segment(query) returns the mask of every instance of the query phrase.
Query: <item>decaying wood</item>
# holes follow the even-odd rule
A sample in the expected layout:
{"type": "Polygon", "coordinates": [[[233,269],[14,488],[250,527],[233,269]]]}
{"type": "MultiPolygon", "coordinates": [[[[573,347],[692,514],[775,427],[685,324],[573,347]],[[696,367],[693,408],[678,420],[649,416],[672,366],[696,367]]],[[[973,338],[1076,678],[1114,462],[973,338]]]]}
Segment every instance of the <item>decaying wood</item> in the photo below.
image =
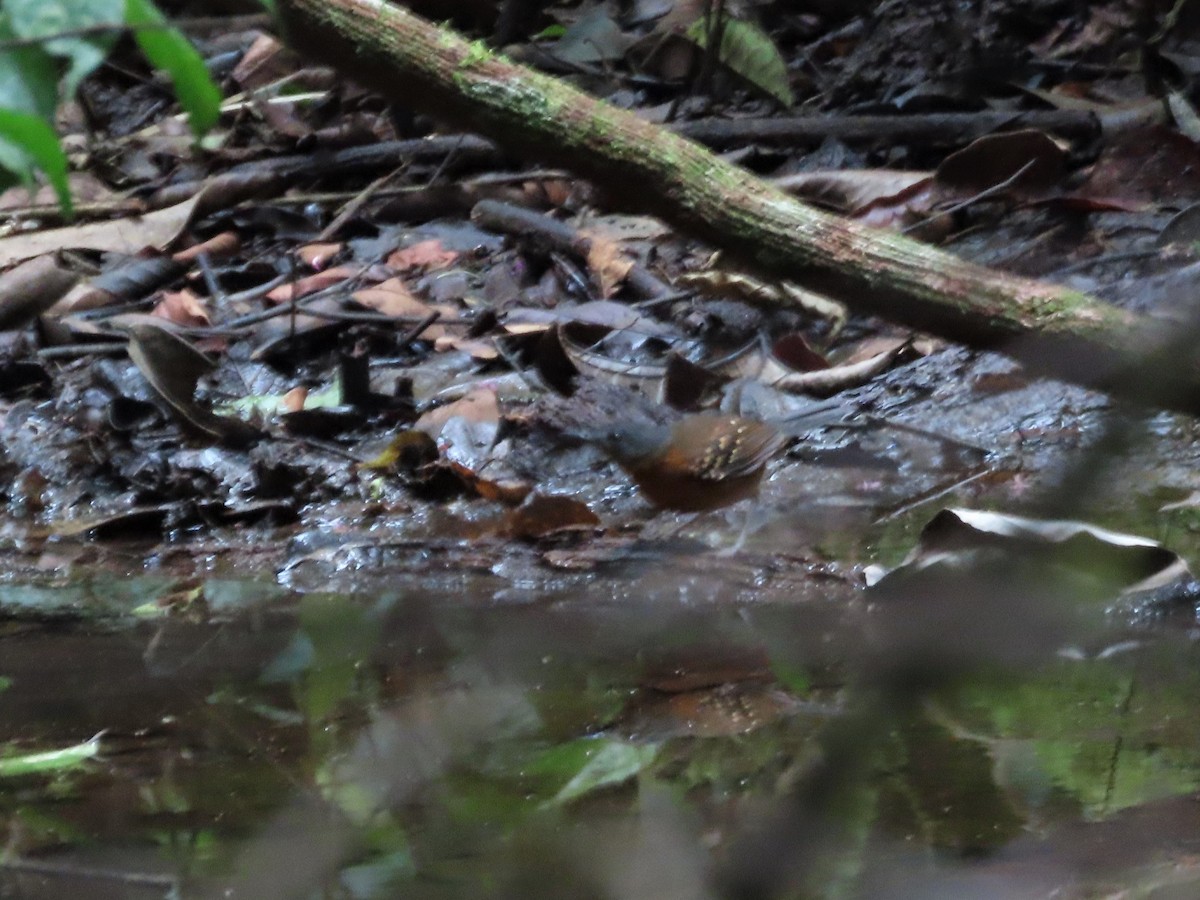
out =
{"type": "Polygon", "coordinates": [[[616,202],[660,217],[756,266],[838,299],[857,311],[873,314],[973,346],[1002,349],[1039,372],[1190,412],[1200,412],[1200,379],[1190,357],[1171,366],[1155,365],[1153,378],[1144,377],[1146,358],[1160,359],[1191,344],[1168,327],[1067,288],[994,272],[900,235],[877,230],[811,208],[693,142],[524,67],[395,6],[376,0],[275,0],[287,40],[303,52],[404,103],[488,136],[505,148],[570,169],[600,184],[616,202]]]}

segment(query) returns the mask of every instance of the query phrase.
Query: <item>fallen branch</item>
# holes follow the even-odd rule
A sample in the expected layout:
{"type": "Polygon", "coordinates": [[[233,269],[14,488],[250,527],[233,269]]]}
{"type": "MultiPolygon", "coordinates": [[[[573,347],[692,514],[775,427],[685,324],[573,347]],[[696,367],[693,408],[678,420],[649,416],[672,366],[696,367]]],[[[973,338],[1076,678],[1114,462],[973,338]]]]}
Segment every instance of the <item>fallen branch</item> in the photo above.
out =
{"type": "Polygon", "coordinates": [[[1104,131],[1121,129],[1123,122],[1112,116],[1105,120],[1087,110],[1052,110],[1017,112],[988,112],[879,115],[844,115],[788,117],[761,119],[703,119],[671,125],[674,130],[710,147],[723,148],[750,143],[792,147],[817,145],[830,138],[847,143],[878,142],[917,144],[924,146],[961,146],[977,138],[1003,130],[1034,129],[1084,141],[1096,139],[1104,131]]]}
{"type": "Polygon", "coordinates": [[[561,82],[518,65],[398,7],[376,0],[275,0],[288,42],[396,101],[478,130],[506,148],[571,169],[596,182],[619,204],[653,214],[755,265],[842,301],[858,312],[873,314],[977,347],[1002,349],[1034,370],[1144,401],[1152,386],[1155,403],[1200,413],[1200,378],[1189,354],[1185,364],[1154,366],[1153,379],[1142,376],[1147,354],[1161,354],[1171,326],[1111,306],[1078,291],[992,271],[899,235],[874,229],[811,208],[693,142],[586,95],[561,82]]]}

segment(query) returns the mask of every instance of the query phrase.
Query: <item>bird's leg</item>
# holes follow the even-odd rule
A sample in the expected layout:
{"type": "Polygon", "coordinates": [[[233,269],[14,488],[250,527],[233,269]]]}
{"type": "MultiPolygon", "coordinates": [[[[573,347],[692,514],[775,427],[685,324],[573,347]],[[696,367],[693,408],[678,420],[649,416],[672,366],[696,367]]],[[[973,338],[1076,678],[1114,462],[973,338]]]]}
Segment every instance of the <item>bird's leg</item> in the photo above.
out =
{"type": "MultiPolygon", "coordinates": [[[[708,534],[699,534],[695,537],[713,550],[720,556],[734,556],[742,550],[747,539],[766,524],[767,518],[760,504],[752,502],[743,502],[724,510],[720,518],[727,524],[734,524],[738,519],[737,536],[731,546],[721,547],[721,537],[708,534]]],[[[665,541],[678,537],[713,513],[714,511],[678,515],[670,521],[661,522],[651,518],[643,527],[640,538],[647,541],[665,541]]]]}
{"type": "MultiPolygon", "coordinates": [[[[723,557],[737,555],[743,548],[748,537],[755,533],[764,526],[769,519],[759,503],[752,502],[747,504],[741,516],[742,521],[737,538],[731,546],[719,550],[717,555],[723,557]]],[[[732,517],[727,515],[727,520],[732,517]]]]}

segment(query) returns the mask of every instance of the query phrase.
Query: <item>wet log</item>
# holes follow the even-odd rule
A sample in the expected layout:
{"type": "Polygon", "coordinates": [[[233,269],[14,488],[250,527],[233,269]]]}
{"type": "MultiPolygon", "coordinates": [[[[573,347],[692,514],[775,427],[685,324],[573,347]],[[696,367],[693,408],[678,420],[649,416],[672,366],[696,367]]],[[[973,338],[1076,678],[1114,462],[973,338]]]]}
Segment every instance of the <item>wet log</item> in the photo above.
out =
{"type": "Polygon", "coordinates": [[[328,64],[395,101],[488,136],[507,150],[569,169],[598,183],[619,205],[658,216],[683,231],[713,243],[748,264],[839,299],[857,312],[871,314],[973,346],[1000,350],[1021,360],[1028,368],[1135,400],[1200,413],[1200,373],[1192,353],[1200,328],[1157,322],[1065,287],[993,271],[900,235],[875,229],[812,208],[689,140],[591,97],[558,80],[536,72],[382,0],[274,0],[286,40],[304,54],[328,64]]]}

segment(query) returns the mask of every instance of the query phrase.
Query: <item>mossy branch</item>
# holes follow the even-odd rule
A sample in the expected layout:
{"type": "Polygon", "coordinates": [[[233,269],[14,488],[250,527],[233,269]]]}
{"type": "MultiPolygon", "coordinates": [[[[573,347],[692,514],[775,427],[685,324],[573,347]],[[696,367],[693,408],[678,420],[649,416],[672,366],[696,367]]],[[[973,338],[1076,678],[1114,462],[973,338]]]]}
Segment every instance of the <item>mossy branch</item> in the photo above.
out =
{"type": "Polygon", "coordinates": [[[818,211],[691,141],[511,61],[403,9],[378,0],[276,0],[286,39],[302,52],[330,64],[395,101],[481,133],[520,154],[571,169],[601,185],[618,204],[659,216],[683,231],[706,240],[750,264],[839,299],[858,312],[873,314],[976,347],[999,349],[1021,360],[1031,369],[1135,399],[1192,412],[1200,412],[1200,378],[1188,352],[1186,365],[1156,366],[1153,378],[1143,377],[1148,357],[1162,358],[1170,327],[1063,287],[995,272],[905,237],[818,211]]]}

